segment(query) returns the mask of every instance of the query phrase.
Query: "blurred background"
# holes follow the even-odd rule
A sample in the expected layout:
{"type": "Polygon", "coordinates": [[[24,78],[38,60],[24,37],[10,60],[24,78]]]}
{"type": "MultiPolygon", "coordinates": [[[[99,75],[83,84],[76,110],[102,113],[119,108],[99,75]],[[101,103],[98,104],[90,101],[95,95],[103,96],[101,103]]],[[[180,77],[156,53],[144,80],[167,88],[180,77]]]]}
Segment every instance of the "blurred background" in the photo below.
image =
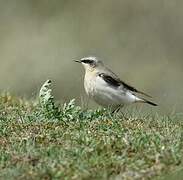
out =
{"type": "Polygon", "coordinates": [[[0,0],[0,88],[1,91],[7,90],[17,95],[28,97],[35,97],[40,87],[45,80],[52,79],[54,87],[54,94],[58,100],[62,102],[67,101],[72,98],[76,98],[77,102],[80,103],[84,93],[83,84],[83,76],[84,71],[82,67],[72,61],[85,56],[91,55],[99,57],[125,81],[141,90],[150,94],[154,97],[154,101],[160,104],[158,109],[163,112],[182,111],[183,99],[183,13],[183,1],[175,0],[160,0],[162,1],[142,0],[137,1],[131,0],[95,0],[91,1],[87,0],[14,0],[0,0]]]}

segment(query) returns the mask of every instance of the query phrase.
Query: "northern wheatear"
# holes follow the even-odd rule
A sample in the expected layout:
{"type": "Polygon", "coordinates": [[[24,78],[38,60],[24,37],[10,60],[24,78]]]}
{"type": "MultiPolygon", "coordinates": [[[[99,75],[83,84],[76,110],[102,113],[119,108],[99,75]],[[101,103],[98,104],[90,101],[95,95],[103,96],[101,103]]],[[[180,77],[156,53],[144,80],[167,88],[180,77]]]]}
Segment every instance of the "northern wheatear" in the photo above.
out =
{"type": "Polygon", "coordinates": [[[154,103],[143,98],[137,96],[136,94],[141,94],[150,97],[152,97],[140,91],[124,82],[124,81],[120,80],[118,76],[105,66],[101,60],[99,60],[95,57],[84,57],[84,58],[74,61],[80,63],[84,66],[85,70],[84,85],[85,90],[88,96],[93,99],[96,103],[105,107],[112,107],[113,109],[117,109],[124,105],[134,103],[140,102],[143,103],[147,103],[154,106],[158,105],[154,103]]]}

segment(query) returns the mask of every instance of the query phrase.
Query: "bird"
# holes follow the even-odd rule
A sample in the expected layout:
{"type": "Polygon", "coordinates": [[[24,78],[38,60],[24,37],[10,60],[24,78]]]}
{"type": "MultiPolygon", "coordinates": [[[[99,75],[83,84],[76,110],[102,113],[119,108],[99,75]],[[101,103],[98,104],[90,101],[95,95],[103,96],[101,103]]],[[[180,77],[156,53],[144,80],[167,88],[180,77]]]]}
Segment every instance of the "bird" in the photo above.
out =
{"type": "Polygon", "coordinates": [[[102,61],[96,57],[92,56],[88,56],[88,57],[81,58],[80,60],[74,60],[75,62],[80,63],[84,66],[85,71],[84,82],[84,87],[87,95],[92,99],[98,104],[104,107],[109,107],[113,109],[113,112],[118,111],[119,111],[119,109],[125,105],[127,105],[135,103],[146,103],[153,106],[157,106],[157,104],[139,96],[140,95],[147,96],[145,97],[151,98],[151,96],[143,92],[138,90],[132,86],[121,80],[114,72],[104,65],[103,61],[102,61]]]}

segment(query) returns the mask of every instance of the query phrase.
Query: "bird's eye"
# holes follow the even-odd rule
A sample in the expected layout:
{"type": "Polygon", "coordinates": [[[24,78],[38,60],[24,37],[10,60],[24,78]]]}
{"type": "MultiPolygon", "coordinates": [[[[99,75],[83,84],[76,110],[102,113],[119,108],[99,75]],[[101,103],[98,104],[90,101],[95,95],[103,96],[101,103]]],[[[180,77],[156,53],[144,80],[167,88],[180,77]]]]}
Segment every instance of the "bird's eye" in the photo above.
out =
{"type": "Polygon", "coordinates": [[[87,64],[92,64],[94,62],[91,60],[83,60],[80,62],[87,64]]]}

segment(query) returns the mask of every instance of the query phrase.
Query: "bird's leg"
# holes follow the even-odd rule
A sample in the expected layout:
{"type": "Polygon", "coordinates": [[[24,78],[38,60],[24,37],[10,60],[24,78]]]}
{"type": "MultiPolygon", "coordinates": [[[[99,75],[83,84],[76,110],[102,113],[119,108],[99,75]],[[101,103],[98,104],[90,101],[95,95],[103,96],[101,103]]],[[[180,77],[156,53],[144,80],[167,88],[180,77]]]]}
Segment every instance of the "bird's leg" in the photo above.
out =
{"type": "Polygon", "coordinates": [[[124,105],[120,105],[116,107],[112,112],[112,114],[117,113],[120,111],[120,112],[122,115],[123,118],[128,119],[123,112],[121,112],[120,109],[124,107],[124,105]]]}
{"type": "Polygon", "coordinates": [[[120,109],[122,106],[120,104],[118,107],[117,105],[117,109],[116,107],[112,112],[112,114],[117,113],[118,113],[120,109]]]}
{"type": "MultiPolygon", "coordinates": [[[[127,118],[125,114],[123,113],[125,112],[120,111],[120,112],[122,116],[122,118],[126,119],[130,119],[128,118],[127,118]]],[[[123,106],[125,105],[121,105],[121,108],[125,107],[123,106]]]]}

